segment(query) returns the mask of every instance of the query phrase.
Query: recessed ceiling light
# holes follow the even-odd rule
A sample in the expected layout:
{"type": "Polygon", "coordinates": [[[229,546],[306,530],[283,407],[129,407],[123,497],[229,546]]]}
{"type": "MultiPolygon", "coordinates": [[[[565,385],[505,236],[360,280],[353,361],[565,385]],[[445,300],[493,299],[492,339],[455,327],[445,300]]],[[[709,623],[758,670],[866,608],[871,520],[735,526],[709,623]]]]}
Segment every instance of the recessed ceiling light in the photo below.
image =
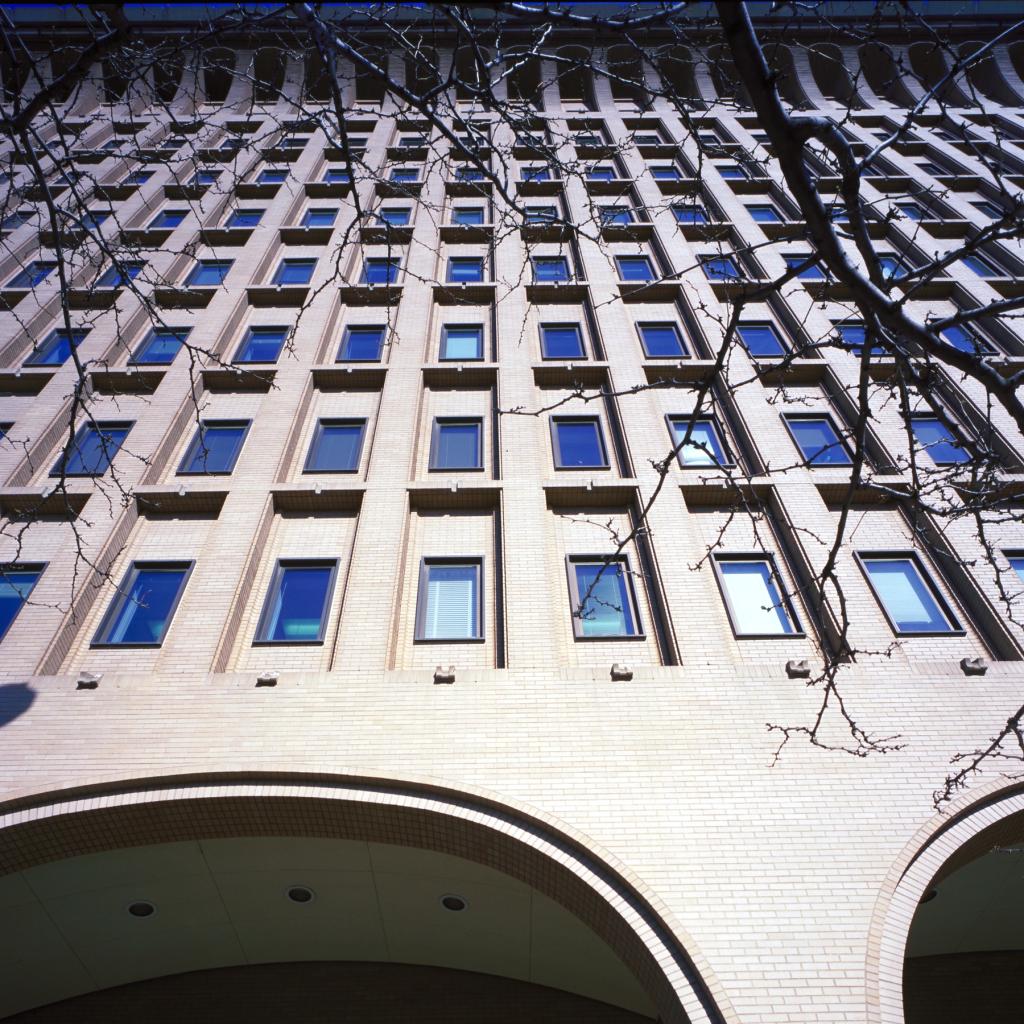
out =
{"type": "Polygon", "coordinates": [[[148,901],[142,900],[132,902],[127,908],[128,913],[133,916],[139,918],[145,918],[153,915],[156,909],[154,904],[148,901]]]}
{"type": "Polygon", "coordinates": [[[288,899],[295,903],[304,904],[312,902],[315,896],[313,890],[305,886],[293,886],[288,889],[286,894],[288,899]]]}
{"type": "Polygon", "coordinates": [[[446,894],[441,897],[440,902],[443,908],[452,912],[460,912],[466,909],[468,905],[467,900],[463,897],[456,894],[446,894]]]}

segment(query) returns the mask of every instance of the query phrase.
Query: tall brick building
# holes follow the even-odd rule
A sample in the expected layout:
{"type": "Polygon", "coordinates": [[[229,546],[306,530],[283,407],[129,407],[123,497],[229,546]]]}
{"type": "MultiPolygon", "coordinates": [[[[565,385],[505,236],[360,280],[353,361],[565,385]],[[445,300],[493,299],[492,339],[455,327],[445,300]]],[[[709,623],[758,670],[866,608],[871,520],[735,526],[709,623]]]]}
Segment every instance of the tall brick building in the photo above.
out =
{"type": "MultiPolygon", "coordinates": [[[[682,52],[644,62],[610,34],[556,24],[550,54],[499,80],[495,94],[516,100],[517,124],[455,87],[445,101],[477,134],[452,136],[358,68],[337,76],[345,132],[326,132],[335,100],[308,53],[275,51],[254,25],[126,85],[108,59],[35,116],[43,190],[16,139],[6,141],[0,329],[0,1012],[18,1021],[526,1021],[861,1022],[1017,1020],[1024,949],[1024,790],[991,768],[937,814],[932,801],[955,751],[981,746],[1022,699],[1024,638],[980,564],[970,516],[945,521],[946,562],[897,502],[865,487],[838,559],[858,658],[843,668],[843,692],[872,736],[900,735],[898,749],[862,758],[793,741],[773,764],[780,737],[765,726],[813,721],[822,695],[805,684],[829,628],[805,589],[845,499],[864,336],[843,293],[805,271],[746,304],[720,380],[694,418],[698,392],[712,374],[736,281],[777,279],[810,255],[803,219],[723,52],[682,52]],[[78,195],[96,223],[54,231],[50,211],[78,195]],[[87,226],[114,248],[85,259],[72,235],[87,226]]],[[[923,112],[862,182],[880,252],[935,258],[993,221],[1024,179],[1024,42],[1011,33],[936,99],[924,97],[958,54],[1010,27],[1010,4],[961,21],[944,52],[898,28],[863,48],[792,33],[777,49],[787,103],[836,117],[861,153],[923,112]],[[982,157],[1003,161],[998,189],[982,157]]],[[[1018,295],[1024,250],[1012,236],[944,269],[944,284],[909,299],[919,317],[1018,295]]],[[[82,37],[78,15],[28,8],[13,15],[34,67],[7,60],[4,103],[67,70],[45,46],[82,37]]],[[[1022,470],[1024,439],[973,378],[943,377],[965,436],[986,415],[1009,481],[1022,470]]],[[[876,482],[907,480],[908,423],[881,389],[867,448],[876,482]]],[[[925,475],[957,464],[970,446],[917,404],[911,415],[925,475]]],[[[994,364],[1011,373],[1024,356],[1024,328],[1008,316],[985,334],[994,364]]],[[[195,13],[129,11],[143,37],[167,44],[195,13]]],[[[999,556],[1024,573],[1024,526],[1010,514],[997,528],[999,556]]],[[[432,28],[439,80],[463,58],[432,28]]],[[[822,165],[816,187],[840,218],[840,182],[822,165]]],[[[395,49],[389,72],[411,88],[417,67],[395,49]]]]}

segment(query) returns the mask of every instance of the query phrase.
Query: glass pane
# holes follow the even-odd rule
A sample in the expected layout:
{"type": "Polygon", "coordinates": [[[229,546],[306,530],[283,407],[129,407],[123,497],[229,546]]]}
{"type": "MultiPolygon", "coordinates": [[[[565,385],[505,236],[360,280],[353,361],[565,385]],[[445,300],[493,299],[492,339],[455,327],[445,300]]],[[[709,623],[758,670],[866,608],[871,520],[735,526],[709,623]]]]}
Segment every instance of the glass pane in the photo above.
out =
{"type": "Polygon", "coordinates": [[[70,337],[65,330],[59,330],[52,333],[41,348],[26,361],[31,365],[61,365],[71,356],[72,342],[76,348],[86,336],[87,331],[75,331],[70,337]]]}
{"type": "Polygon", "coordinates": [[[828,419],[795,418],[788,420],[788,424],[806,461],[810,464],[821,465],[831,464],[848,465],[851,460],[828,419]]]}
{"type": "Polygon", "coordinates": [[[568,262],[563,258],[558,258],[537,258],[533,259],[535,280],[541,282],[568,281],[568,262]]]}
{"type": "Polygon", "coordinates": [[[736,632],[744,634],[792,634],[794,629],[784,606],[768,562],[761,560],[745,562],[721,560],[718,564],[734,618],[736,632]]]}
{"type": "Polygon", "coordinates": [[[619,561],[609,563],[573,563],[580,607],[572,609],[579,619],[581,633],[587,637],[610,636],[633,636],[636,632],[623,565],[619,561]]]}
{"type": "Polygon", "coordinates": [[[483,259],[469,258],[454,258],[449,261],[448,270],[448,282],[481,282],[483,278],[483,259]]]}
{"type": "MultiPolygon", "coordinates": [[[[684,466],[706,466],[723,465],[727,463],[724,448],[715,425],[711,420],[701,419],[695,423],[690,434],[690,440],[680,451],[679,457],[684,466]]],[[[688,424],[688,420],[674,420],[672,424],[676,445],[685,437],[688,424]]]]}
{"type": "Polygon", "coordinates": [[[315,266],[315,260],[286,260],[279,267],[274,279],[274,284],[287,285],[301,285],[308,284],[312,276],[315,266]]]}
{"type": "Polygon", "coordinates": [[[184,342],[189,332],[186,328],[181,331],[175,331],[159,330],[151,333],[134,357],[135,363],[156,364],[166,364],[172,361],[184,342]]]}
{"type": "Polygon", "coordinates": [[[169,623],[169,616],[186,574],[183,568],[164,569],[152,567],[139,569],[131,580],[127,594],[120,597],[115,615],[108,627],[106,636],[100,638],[99,642],[118,644],[151,644],[161,642],[169,623]]]}
{"type": "Polygon", "coordinates": [[[204,425],[190,448],[186,463],[179,472],[184,473],[231,473],[247,428],[243,424],[222,426],[204,425]]]}
{"type": "Polygon", "coordinates": [[[426,605],[422,621],[423,637],[427,639],[471,639],[479,636],[477,588],[478,582],[478,567],[474,565],[429,565],[427,569],[426,594],[426,605]]]}
{"type": "Polygon", "coordinates": [[[557,465],[565,467],[603,467],[606,462],[598,424],[595,420],[564,420],[555,422],[555,431],[558,450],[557,465]]]}
{"type": "Polygon", "coordinates": [[[686,207],[676,206],[673,209],[677,222],[684,225],[700,225],[709,223],[708,216],[705,210],[699,206],[686,207]]]}
{"type": "Polygon", "coordinates": [[[321,422],[313,446],[307,471],[354,471],[358,468],[363,432],[363,422],[337,423],[321,422]]]}
{"type": "Polygon", "coordinates": [[[388,259],[368,259],[364,265],[364,283],[376,284],[381,283],[394,283],[398,276],[398,264],[396,260],[388,259]]]}
{"type": "Polygon", "coordinates": [[[29,596],[41,573],[39,570],[28,570],[9,567],[0,571],[0,639],[4,636],[20,609],[29,596]]]}
{"type": "Polygon", "coordinates": [[[477,468],[480,464],[480,441],[481,425],[477,423],[440,423],[437,430],[436,441],[437,448],[434,454],[434,468],[460,469],[465,468],[477,468]]]}
{"type": "MultiPolygon", "coordinates": [[[[89,425],[77,435],[71,452],[64,468],[66,475],[79,476],[102,475],[109,467],[110,463],[122,445],[129,431],[129,427],[103,427],[99,430],[89,425]]],[[[51,475],[57,474],[61,471],[58,466],[51,475]]]]}
{"type": "Polygon", "coordinates": [[[482,208],[471,208],[462,207],[453,209],[452,220],[454,224],[475,225],[481,225],[485,223],[484,218],[484,212],[482,208]]]}
{"type": "Polygon", "coordinates": [[[316,209],[312,210],[307,210],[303,218],[303,225],[310,227],[328,227],[333,225],[336,218],[336,211],[332,209],[316,209]]]}
{"type": "Polygon", "coordinates": [[[235,362],[274,362],[278,357],[287,333],[286,329],[268,328],[251,328],[236,357],[235,362]]]}
{"type": "Polygon", "coordinates": [[[913,435],[919,446],[926,451],[933,462],[938,465],[960,464],[970,461],[970,455],[960,445],[959,441],[938,418],[914,416],[911,421],[913,435]]]}
{"type": "Polygon", "coordinates": [[[656,357],[684,356],[686,352],[677,328],[671,324],[643,324],[640,329],[646,351],[649,356],[656,357]]]}
{"type": "Polygon", "coordinates": [[[654,276],[650,261],[643,257],[617,257],[620,278],[625,281],[646,282],[653,280],[654,276]]]}
{"type": "Polygon", "coordinates": [[[548,358],[584,358],[584,352],[581,333],[577,325],[556,325],[554,326],[542,326],[541,330],[543,354],[548,358]]]}
{"type": "Polygon", "coordinates": [[[738,328],[738,332],[749,353],[754,356],[774,356],[783,355],[785,351],[778,334],[772,326],[768,324],[761,325],[743,325],[738,328]]]}
{"type": "Polygon", "coordinates": [[[328,599],[333,566],[288,566],[281,568],[276,581],[277,587],[260,639],[279,642],[316,642],[319,638],[321,624],[328,599]]]}
{"type": "Polygon", "coordinates": [[[701,261],[707,277],[711,280],[737,280],[740,276],[739,270],[731,257],[715,257],[701,261]]]}
{"type": "Polygon", "coordinates": [[[758,206],[750,206],[748,209],[754,221],[760,223],[780,223],[782,219],[775,207],[764,205],[758,206]]]}
{"type": "Polygon", "coordinates": [[[866,558],[864,564],[878,597],[899,632],[948,632],[952,628],[912,559],[883,560],[866,558]]]}
{"type": "Polygon", "coordinates": [[[234,211],[231,216],[228,223],[228,227],[254,227],[259,224],[262,216],[262,211],[257,210],[247,211],[234,211]]]}
{"type": "Polygon", "coordinates": [[[444,332],[442,358],[448,360],[474,360],[482,358],[482,328],[476,327],[447,327],[444,332]]]}
{"type": "Polygon", "coordinates": [[[351,328],[347,333],[343,344],[342,359],[354,361],[376,361],[380,359],[384,333],[384,328],[351,328]]]}
{"type": "Polygon", "coordinates": [[[944,341],[961,351],[972,354],[985,353],[991,353],[993,350],[992,346],[962,326],[956,325],[945,329],[941,332],[941,336],[944,341]]]}
{"type": "MultiPolygon", "coordinates": [[[[1019,578],[1022,583],[1024,583],[1024,556],[1013,556],[1008,558],[1009,565],[1019,578]]],[[[2,634],[2,626],[0,626],[0,634],[2,634]]]]}

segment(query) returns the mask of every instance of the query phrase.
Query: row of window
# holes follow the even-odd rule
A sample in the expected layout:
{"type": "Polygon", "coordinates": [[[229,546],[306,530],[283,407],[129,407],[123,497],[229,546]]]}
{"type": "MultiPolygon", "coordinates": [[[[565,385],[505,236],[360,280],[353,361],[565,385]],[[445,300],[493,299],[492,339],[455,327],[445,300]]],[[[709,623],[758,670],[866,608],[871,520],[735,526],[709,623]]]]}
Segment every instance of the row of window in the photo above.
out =
{"type": "MultiPolygon", "coordinates": [[[[162,644],[193,568],[194,562],[133,562],[93,639],[94,647],[154,647],[162,644]]],[[[338,572],[338,559],[281,559],[276,564],[256,630],[254,644],[322,644],[338,572]]],[[[963,634],[963,627],[915,552],[858,552],[855,557],[894,633],[907,636],[963,634]]],[[[417,641],[478,641],[484,639],[483,558],[429,557],[421,560],[414,632],[417,641]]],[[[574,634],[579,639],[640,638],[644,635],[628,556],[569,555],[566,560],[574,634]]],[[[741,638],[803,636],[803,629],[770,554],[719,553],[712,559],[717,581],[734,631],[741,638]]],[[[1,640],[34,588],[46,566],[36,564],[10,564],[0,568],[0,636],[1,640]]],[[[1024,555],[1007,553],[1010,565],[1024,584],[1024,555]]]]}

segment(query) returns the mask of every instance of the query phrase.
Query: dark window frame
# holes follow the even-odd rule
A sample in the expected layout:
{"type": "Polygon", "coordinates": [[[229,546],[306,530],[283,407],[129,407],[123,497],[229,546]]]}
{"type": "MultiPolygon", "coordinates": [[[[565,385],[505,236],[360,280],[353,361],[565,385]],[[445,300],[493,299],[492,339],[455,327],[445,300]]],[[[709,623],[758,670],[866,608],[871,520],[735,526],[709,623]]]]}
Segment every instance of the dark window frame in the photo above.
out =
{"type": "MultiPolygon", "coordinates": [[[[121,451],[129,433],[137,421],[119,420],[116,421],[93,421],[82,424],[76,432],[70,451],[66,453],[62,450],[58,455],[55,463],[47,475],[51,478],[67,477],[74,478],[101,478],[112,466],[114,460],[121,451]],[[71,472],[62,466],[66,454],[70,460],[77,453],[81,453],[81,441],[91,432],[96,431],[101,434],[108,429],[125,429],[125,437],[117,446],[116,450],[107,457],[107,465],[99,472],[71,472]]],[[[102,445],[106,456],[106,445],[102,445]]]]}
{"type": "Polygon", "coordinates": [[[239,363],[244,365],[259,364],[272,364],[276,363],[287,341],[292,328],[286,326],[257,324],[255,325],[249,324],[232,358],[232,363],[239,363]],[[283,333],[280,345],[276,354],[272,360],[264,359],[242,359],[242,352],[247,348],[254,336],[264,332],[279,331],[283,333]]]}
{"type": "Polygon", "coordinates": [[[641,616],[628,553],[624,552],[616,555],[579,553],[567,554],[565,560],[570,601],[570,617],[572,621],[574,640],[590,642],[610,642],[646,640],[647,636],[641,616]],[[583,633],[582,600],[574,566],[579,564],[607,566],[614,564],[620,565],[634,626],[634,632],[608,635],[587,635],[583,633]]]}
{"type": "Polygon", "coordinates": [[[368,422],[367,417],[320,417],[317,421],[310,442],[303,468],[303,474],[358,474],[361,467],[368,422]],[[325,426],[356,426],[360,428],[356,454],[355,465],[350,469],[324,469],[313,465],[314,459],[322,440],[325,426]]]}
{"type": "Polygon", "coordinates": [[[894,635],[910,637],[959,637],[967,635],[967,630],[938,586],[933,576],[917,552],[912,549],[884,549],[880,550],[854,551],[854,558],[867,583],[869,589],[894,635]],[[951,628],[943,631],[926,630],[920,631],[909,631],[901,629],[892,618],[880,594],[876,588],[866,564],[869,560],[892,561],[908,561],[913,564],[940,611],[951,628]]]}
{"type": "Polygon", "coordinates": [[[549,417],[549,427],[551,438],[553,463],[556,471],[571,471],[608,470],[612,468],[609,455],[609,450],[605,438],[600,415],[593,414],[581,414],[579,415],[557,415],[549,417]],[[583,423],[581,422],[593,423],[596,428],[596,435],[604,461],[603,464],[596,464],[581,466],[561,464],[557,427],[562,423],[583,423]]]}
{"type": "Polygon", "coordinates": [[[486,625],[485,621],[486,607],[484,600],[484,556],[423,556],[420,560],[414,631],[414,643],[438,644],[443,643],[482,643],[486,641],[486,625]],[[476,618],[478,631],[477,635],[470,637],[428,637],[423,634],[427,612],[429,568],[434,565],[463,566],[472,566],[475,570],[476,603],[477,607],[476,618]]]}
{"type": "Polygon", "coordinates": [[[774,552],[753,551],[715,552],[711,559],[717,586],[720,592],[734,638],[746,640],[789,640],[806,638],[807,634],[792,602],[779,569],[778,561],[774,552]],[[720,568],[720,562],[757,562],[769,565],[770,579],[780,596],[780,604],[772,607],[782,607],[792,628],[791,632],[766,633],[741,631],[739,623],[739,618],[732,602],[724,576],[720,568]]]}
{"type": "Polygon", "coordinates": [[[233,473],[252,424],[252,420],[240,420],[216,419],[212,420],[201,420],[180,461],[176,472],[176,476],[196,476],[200,477],[229,476],[233,473]],[[231,461],[230,469],[213,471],[201,470],[191,470],[184,467],[191,464],[199,453],[204,430],[214,427],[240,427],[244,427],[231,461]]]}
{"type": "Polygon", "coordinates": [[[254,634],[252,643],[252,647],[286,646],[291,647],[322,646],[324,642],[337,580],[339,559],[326,558],[277,558],[254,634]],[[331,568],[324,602],[321,608],[317,638],[285,640],[271,639],[265,637],[274,602],[286,568],[331,568]]]}
{"type": "Polygon", "coordinates": [[[542,359],[556,361],[572,360],[585,361],[589,359],[583,328],[581,322],[550,322],[538,324],[538,335],[542,359]],[[566,329],[573,328],[580,342],[580,354],[576,356],[549,355],[546,349],[545,334],[545,329],[566,329]]]}
{"type": "Polygon", "coordinates": [[[335,362],[350,363],[382,363],[388,328],[388,325],[360,324],[351,324],[345,326],[335,362]],[[378,344],[378,353],[375,359],[362,359],[349,357],[344,355],[352,333],[356,331],[369,331],[372,330],[377,331],[381,334],[378,344]]]}
{"type": "Polygon", "coordinates": [[[432,423],[430,444],[428,458],[428,472],[479,472],[484,470],[484,420],[482,416],[435,416],[432,423]],[[472,425],[477,428],[477,466],[446,466],[438,464],[441,429],[445,426],[467,426],[472,425]]]}
{"type": "Polygon", "coordinates": [[[738,461],[730,446],[717,416],[712,413],[702,413],[695,416],[691,414],[667,413],[665,417],[673,449],[679,444],[674,427],[674,421],[688,421],[693,420],[710,423],[717,437],[727,461],[719,463],[715,462],[708,464],[686,464],[683,460],[683,448],[680,449],[676,456],[677,463],[680,468],[689,472],[695,470],[712,471],[718,469],[733,468],[738,466],[738,461]]]}
{"type": "Polygon", "coordinates": [[[184,345],[187,338],[191,332],[192,327],[172,328],[161,328],[152,328],[148,331],[135,348],[129,361],[131,365],[148,366],[169,366],[177,356],[177,351],[169,360],[161,361],[140,361],[139,356],[160,334],[173,334],[175,338],[179,338],[179,348],[184,345]]]}
{"type": "Polygon", "coordinates": [[[783,333],[777,325],[770,320],[740,321],[736,326],[736,333],[746,353],[752,360],[765,359],[782,359],[793,355],[793,350],[783,338],[783,333]],[[768,328],[779,344],[780,352],[768,354],[762,353],[756,354],[751,351],[742,333],[745,328],[768,328]]]}
{"type": "Polygon", "coordinates": [[[27,593],[22,597],[20,605],[5,627],[0,627],[0,642],[2,642],[17,620],[48,567],[49,562],[16,562],[0,563],[0,584],[7,579],[7,574],[19,572],[36,572],[36,578],[29,588],[27,593]]]}
{"type": "Polygon", "coordinates": [[[484,361],[486,338],[484,324],[467,324],[450,323],[452,324],[442,324],[438,356],[440,362],[457,362],[484,361]],[[449,331],[460,331],[467,331],[472,330],[477,332],[479,340],[478,350],[479,354],[473,357],[450,357],[445,355],[449,331]]]}
{"type": "Polygon", "coordinates": [[[646,359],[689,359],[693,358],[690,348],[686,343],[681,326],[675,321],[639,321],[634,323],[646,359]],[[679,343],[680,349],[678,353],[666,355],[658,355],[650,353],[644,333],[644,328],[672,329],[679,343]]]}
{"type": "Polygon", "coordinates": [[[813,469],[839,469],[853,464],[853,456],[843,435],[839,428],[833,415],[829,412],[798,412],[788,413],[784,412],[780,414],[784,424],[797,450],[800,454],[806,467],[813,469]],[[836,437],[837,445],[829,446],[833,448],[837,447],[845,454],[847,462],[841,463],[834,462],[817,463],[807,458],[791,425],[791,420],[800,421],[822,420],[828,423],[836,437]]]}
{"type": "Polygon", "coordinates": [[[194,559],[166,559],[132,560],[122,580],[117,592],[103,616],[90,644],[90,648],[123,649],[159,649],[165,641],[196,563],[194,559]],[[163,629],[158,640],[151,642],[115,642],[101,638],[107,636],[128,602],[131,588],[140,571],[146,571],[151,569],[176,570],[184,571],[176,595],[167,613],[163,629]]]}

